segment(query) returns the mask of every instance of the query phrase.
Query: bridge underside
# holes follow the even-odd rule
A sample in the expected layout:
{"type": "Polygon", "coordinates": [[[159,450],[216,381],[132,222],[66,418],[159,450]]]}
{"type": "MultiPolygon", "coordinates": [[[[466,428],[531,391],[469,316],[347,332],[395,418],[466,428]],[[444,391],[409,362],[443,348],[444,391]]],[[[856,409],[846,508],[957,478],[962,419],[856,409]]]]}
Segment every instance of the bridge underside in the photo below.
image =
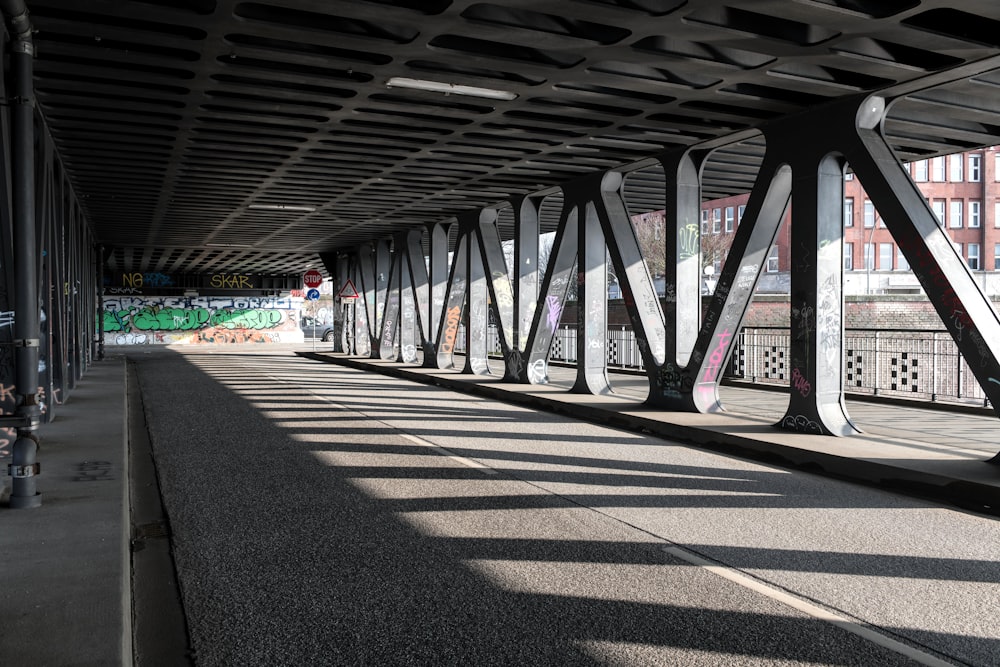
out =
{"type": "Polygon", "coordinates": [[[318,260],[340,288],[351,280],[361,297],[345,307],[340,343],[347,352],[411,361],[450,367],[460,326],[466,337],[466,372],[487,372],[486,330],[496,325],[506,380],[544,383],[552,335],[571,297],[579,312],[577,392],[606,393],[608,265],[620,283],[650,384],[650,403],[667,410],[718,411],[718,383],[782,220],[792,201],[791,364],[809,391],[792,392],[781,428],[842,436],[856,431],[843,404],[843,188],[847,169],[859,179],[993,406],[1000,400],[1000,321],[903,166],[907,161],[993,145],[1000,130],[996,114],[1000,69],[1000,7],[991,0],[799,0],[600,0],[558,3],[377,0],[358,2],[179,0],[77,3],[70,0],[0,0],[6,26],[2,141],[0,295],[4,426],[16,429],[15,470],[20,498],[33,498],[34,432],[98,352],[100,299],[109,274],[148,273],[255,276],[262,292],[287,292],[290,278],[318,260]],[[706,310],[700,302],[700,202],[749,191],[747,209],[706,310]],[[630,217],[664,210],[666,305],[661,303],[630,217]],[[551,253],[541,251],[539,235],[555,231],[551,253]]]}

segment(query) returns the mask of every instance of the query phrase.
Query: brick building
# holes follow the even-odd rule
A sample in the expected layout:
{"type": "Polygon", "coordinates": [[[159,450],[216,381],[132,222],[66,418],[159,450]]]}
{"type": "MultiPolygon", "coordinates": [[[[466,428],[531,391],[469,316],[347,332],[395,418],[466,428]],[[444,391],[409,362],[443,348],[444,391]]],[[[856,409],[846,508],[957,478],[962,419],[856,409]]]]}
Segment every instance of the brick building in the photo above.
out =
{"type": "MultiPolygon", "coordinates": [[[[1000,294],[1000,148],[990,147],[977,150],[913,162],[907,165],[911,175],[952,240],[955,248],[988,295],[1000,294]]],[[[921,294],[921,288],[860,182],[848,173],[845,181],[844,222],[845,294],[921,294]]],[[[702,249],[708,276],[718,273],[743,214],[749,194],[703,202],[701,215],[702,249]]],[[[790,225],[785,220],[768,257],[758,289],[762,293],[784,293],[788,291],[790,225]]]]}

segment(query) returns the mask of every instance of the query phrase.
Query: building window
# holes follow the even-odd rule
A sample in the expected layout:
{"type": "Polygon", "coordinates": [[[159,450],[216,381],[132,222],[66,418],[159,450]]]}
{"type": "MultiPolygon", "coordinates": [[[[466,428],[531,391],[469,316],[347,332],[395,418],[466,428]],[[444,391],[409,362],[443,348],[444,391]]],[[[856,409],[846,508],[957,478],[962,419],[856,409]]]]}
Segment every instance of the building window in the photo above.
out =
{"type": "Polygon", "coordinates": [[[964,154],[954,154],[949,157],[949,180],[952,182],[963,182],[963,176],[964,154]]]}
{"type": "Polygon", "coordinates": [[[994,203],[994,228],[1000,228],[1000,199],[994,203]]]}
{"type": "Polygon", "coordinates": [[[967,243],[967,257],[968,265],[971,270],[980,270],[980,245],[977,243],[967,243]]]}
{"type": "Polygon", "coordinates": [[[726,207],[725,212],[725,230],[728,234],[734,231],[734,207],[726,207]]]}
{"type": "Polygon", "coordinates": [[[737,209],[737,225],[741,223],[745,212],[746,206],[744,205],[739,205],[737,209]]]}
{"type": "Polygon", "coordinates": [[[893,249],[893,243],[879,243],[878,246],[879,255],[878,262],[878,269],[884,271],[892,271],[893,249]]]}
{"type": "Polygon", "coordinates": [[[994,270],[1000,271],[1000,243],[996,243],[994,247],[994,270]]]}
{"type": "Polygon", "coordinates": [[[844,201],[844,227],[854,227],[854,222],[853,216],[854,214],[854,201],[853,197],[847,197],[844,201]]]}
{"type": "Polygon", "coordinates": [[[981,225],[981,203],[978,201],[969,201],[969,215],[968,226],[971,228],[979,228],[981,225]]]}
{"type": "Polygon", "coordinates": [[[909,271],[910,267],[901,249],[897,247],[896,264],[896,269],[899,271],[909,271]]]}
{"type": "Polygon", "coordinates": [[[850,181],[854,179],[854,173],[852,172],[846,172],[845,175],[845,181],[850,181]]]}
{"type": "Polygon", "coordinates": [[[1000,152],[996,152],[998,153],[994,153],[994,177],[996,181],[1000,181],[1000,152]]]}
{"type": "Polygon", "coordinates": [[[928,163],[926,159],[920,160],[914,163],[914,180],[918,182],[926,182],[928,179],[928,163]]]}
{"type": "Polygon", "coordinates": [[[979,182],[981,179],[981,172],[982,154],[970,154],[968,158],[968,182],[979,182]]]}
{"type": "Polygon", "coordinates": [[[778,272],[779,268],[778,246],[772,246],[766,261],[766,272],[771,273],[778,272]]]}
{"type": "Polygon", "coordinates": [[[865,269],[870,270],[874,269],[874,260],[873,243],[864,243],[863,249],[865,269]]]}
{"type": "Polygon", "coordinates": [[[712,214],[713,212],[712,223],[712,231],[715,235],[721,232],[721,208],[714,208],[712,214]]]}
{"type": "Polygon", "coordinates": [[[945,200],[941,199],[934,199],[931,203],[932,210],[937,218],[938,224],[943,226],[945,222],[945,200]]]}
{"type": "Polygon", "coordinates": [[[701,210],[701,235],[708,235],[708,210],[701,210]]]}
{"type": "Polygon", "coordinates": [[[963,218],[964,200],[950,200],[949,228],[961,228],[963,225],[963,218]]]}
{"type": "Polygon", "coordinates": [[[945,182],[945,160],[943,156],[939,156],[931,159],[931,180],[935,182],[945,182]]]}
{"type": "Polygon", "coordinates": [[[844,242],[844,253],[843,257],[844,261],[844,269],[849,271],[853,269],[853,248],[854,244],[851,242],[844,242]]]}
{"type": "Polygon", "coordinates": [[[870,228],[874,227],[875,219],[875,211],[874,206],[870,200],[866,199],[864,203],[864,228],[870,228]]]}

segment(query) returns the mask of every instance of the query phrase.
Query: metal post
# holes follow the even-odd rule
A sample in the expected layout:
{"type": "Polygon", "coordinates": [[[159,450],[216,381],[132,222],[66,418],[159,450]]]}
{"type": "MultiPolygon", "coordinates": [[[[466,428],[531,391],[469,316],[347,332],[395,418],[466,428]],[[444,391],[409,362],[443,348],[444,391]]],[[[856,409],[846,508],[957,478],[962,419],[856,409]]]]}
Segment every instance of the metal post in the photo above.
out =
{"type": "Polygon", "coordinates": [[[37,459],[38,439],[36,434],[40,421],[40,407],[38,403],[38,379],[40,314],[35,211],[33,59],[30,22],[23,2],[4,2],[0,7],[4,12],[12,35],[10,69],[12,79],[11,118],[13,228],[16,319],[14,323],[15,373],[15,391],[18,396],[15,418],[18,422],[9,471],[13,478],[10,507],[14,509],[40,507],[42,495],[36,491],[36,477],[40,469],[37,459]]]}

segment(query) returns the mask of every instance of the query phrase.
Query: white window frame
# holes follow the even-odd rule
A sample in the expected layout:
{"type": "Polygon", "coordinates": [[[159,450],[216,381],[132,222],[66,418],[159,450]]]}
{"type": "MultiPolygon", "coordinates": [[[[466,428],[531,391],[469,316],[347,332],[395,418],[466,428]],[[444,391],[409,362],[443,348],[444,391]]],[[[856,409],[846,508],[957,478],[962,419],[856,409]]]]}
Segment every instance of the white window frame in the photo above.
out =
{"type": "Polygon", "coordinates": [[[844,202],[844,227],[854,227],[854,197],[845,197],[844,202]]]}
{"type": "Polygon", "coordinates": [[[946,178],[946,168],[944,156],[939,156],[931,159],[931,182],[945,182],[946,178]]]}
{"type": "Polygon", "coordinates": [[[779,249],[776,245],[771,247],[766,262],[765,272],[770,273],[775,273],[779,271],[780,267],[779,249]]]}
{"type": "Polygon", "coordinates": [[[730,206],[725,208],[724,219],[725,223],[724,226],[725,232],[730,233],[734,231],[734,215],[735,211],[734,207],[730,206]]]}
{"type": "Polygon", "coordinates": [[[746,209],[746,205],[739,205],[737,208],[737,227],[741,223],[746,209]]]}
{"type": "Polygon", "coordinates": [[[928,168],[928,161],[924,158],[923,160],[919,160],[914,163],[914,181],[919,182],[927,182],[929,173],[928,168]]]}
{"type": "Polygon", "coordinates": [[[994,270],[1000,270],[1000,243],[994,243],[994,270]]]}
{"type": "Polygon", "coordinates": [[[714,208],[712,211],[712,234],[719,234],[721,231],[721,208],[714,208]]]}
{"type": "Polygon", "coordinates": [[[702,209],[701,214],[701,233],[703,236],[708,234],[709,226],[709,211],[706,209],[702,209]]]}
{"type": "Polygon", "coordinates": [[[938,220],[939,226],[944,226],[946,222],[946,200],[942,199],[934,199],[931,203],[931,207],[938,220]]]}
{"type": "Polygon", "coordinates": [[[976,200],[970,200],[968,203],[969,210],[968,211],[968,228],[979,228],[981,225],[981,202],[976,200]]]}
{"type": "Polygon", "coordinates": [[[844,259],[844,270],[850,271],[853,270],[853,252],[854,242],[844,242],[843,261],[844,259]]]}
{"type": "Polygon", "coordinates": [[[981,269],[981,262],[980,243],[966,243],[967,261],[970,270],[977,271],[981,269]]]}
{"type": "Polygon", "coordinates": [[[892,243],[878,243],[878,270],[883,271],[892,271],[893,259],[894,252],[892,243]]]}
{"type": "Polygon", "coordinates": [[[949,203],[949,215],[948,222],[949,228],[956,229],[962,228],[964,215],[964,199],[952,199],[949,203]]]}
{"type": "Polygon", "coordinates": [[[982,177],[982,154],[978,153],[968,155],[968,182],[980,182],[982,177]]]}
{"type": "Polygon", "coordinates": [[[963,182],[964,178],[964,165],[965,159],[963,154],[954,154],[948,157],[949,163],[949,180],[952,182],[963,182]]]}
{"type": "Polygon", "coordinates": [[[867,242],[863,244],[863,259],[865,270],[874,270],[874,248],[873,243],[867,242]]]}
{"type": "Polygon", "coordinates": [[[865,199],[863,213],[864,222],[863,224],[864,228],[871,228],[875,226],[875,208],[873,203],[869,199],[865,199]]]}

